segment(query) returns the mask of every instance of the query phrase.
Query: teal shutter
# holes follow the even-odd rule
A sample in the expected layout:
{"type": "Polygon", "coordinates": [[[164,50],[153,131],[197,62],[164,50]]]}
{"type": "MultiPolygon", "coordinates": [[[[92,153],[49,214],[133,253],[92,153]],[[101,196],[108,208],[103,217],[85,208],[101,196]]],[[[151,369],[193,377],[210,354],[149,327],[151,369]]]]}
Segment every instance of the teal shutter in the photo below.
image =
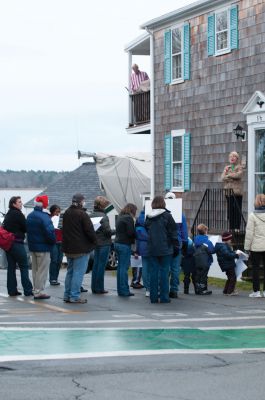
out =
{"type": "Polygon", "coordinates": [[[190,137],[190,133],[186,133],[185,135],[184,133],[184,189],[185,191],[189,191],[191,188],[191,177],[190,179],[191,171],[191,165],[190,167],[191,161],[191,156],[190,137]]]}
{"type": "Polygon", "coordinates": [[[171,134],[169,133],[170,134],[165,134],[164,139],[164,189],[166,190],[170,190],[172,186],[172,180],[171,175],[172,165],[171,146],[172,141],[171,138],[171,134]]]}
{"type": "Polygon", "coordinates": [[[236,49],[238,49],[238,8],[237,6],[233,6],[230,10],[230,44],[231,50],[236,49]]]}
{"type": "Polygon", "coordinates": [[[164,80],[165,84],[170,84],[171,82],[171,30],[164,32],[164,80]]]}
{"type": "Polygon", "coordinates": [[[189,24],[185,24],[183,27],[183,51],[184,63],[183,61],[184,72],[183,76],[184,80],[189,80],[190,78],[190,28],[189,24]]]}
{"type": "Polygon", "coordinates": [[[208,56],[213,56],[215,53],[215,15],[213,14],[208,16],[208,31],[207,29],[208,35],[207,45],[208,51],[208,56]]]}

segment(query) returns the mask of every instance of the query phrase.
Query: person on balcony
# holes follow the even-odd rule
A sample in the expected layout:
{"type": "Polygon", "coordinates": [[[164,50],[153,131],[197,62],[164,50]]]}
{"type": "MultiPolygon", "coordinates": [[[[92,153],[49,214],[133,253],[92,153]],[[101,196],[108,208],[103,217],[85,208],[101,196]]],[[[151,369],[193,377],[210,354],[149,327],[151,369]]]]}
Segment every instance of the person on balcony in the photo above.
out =
{"type": "Polygon", "coordinates": [[[132,72],[130,82],[130,90],[133,94],[142,91],[147,91],[142,89],[145,88],[146,84],[147,85],[149,90],[150,86],[150,82],[148,86],[149,78],[149,77],[147,73],[143,71],[140,71],[138,66],[137,64],[133,64],[132,67],[132,72]],[[144,84],[142,84],[142,82],[147,82],[144,84]]]}
{"type": "Polygon", "coordinates": [[[229,165],[226,166],[221,176],[221,179],[224,183],[224,189],[232,189],[233,193],[226,193],[228,211],[229,229],[232,230],[239,231],[241,222],[242,204],[242,191],[243,193],[242,184],[242,180],[243,170],[242,166],[240,162],[239,154],[234,151],[229,154],[229,165]]]}

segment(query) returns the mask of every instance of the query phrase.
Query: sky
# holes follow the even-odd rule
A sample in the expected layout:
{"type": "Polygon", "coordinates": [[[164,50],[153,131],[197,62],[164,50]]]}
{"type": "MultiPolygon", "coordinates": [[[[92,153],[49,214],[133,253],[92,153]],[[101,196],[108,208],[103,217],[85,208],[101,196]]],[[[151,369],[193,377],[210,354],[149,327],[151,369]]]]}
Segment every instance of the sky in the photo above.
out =
{"type": "MultiPolygon", "coordinates": [[[[125,45],[143,33],[139,26],[145,22],[188,4],[194,3],[194,0],[134,0],[130,2],[126,0],[103,0],[93,3],[88,0],[0,0],[0,170],[12,169],[17,170],[48,170],[69,171],[78,167],[86,159],[77,160],[77,150],[99,153],[120,153],[140,151],[150,151],[150,135],[128,135],[125,130],[128,123],[128,94],[125,88],[128,84],[128,57],[124,50],[125,45]]],[[[132,61],[144,65],[148,73],[149,59],[136,58],[132,61]]]]}

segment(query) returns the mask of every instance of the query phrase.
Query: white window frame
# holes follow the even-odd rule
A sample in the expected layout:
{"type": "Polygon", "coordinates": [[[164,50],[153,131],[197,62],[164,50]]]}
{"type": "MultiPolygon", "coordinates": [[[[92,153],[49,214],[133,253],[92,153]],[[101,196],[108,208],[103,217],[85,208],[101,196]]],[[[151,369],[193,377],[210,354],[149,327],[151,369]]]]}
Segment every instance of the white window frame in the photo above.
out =
{"type": "MultiPolygon", "coordinates": [[[[261,131],[265,130],[265,126],[262,128],[257,128],[257,126],[254,130],[254,145],[255,153],[255,157],[254,159],[256,160],[257,153],[256,140],[256,136],[258,131],[263,130],[261,131]]],[[[257,175],[265,175],[265,172],[260,172],[256,170],[256,166],[254,162],[254,178],[255,184],[254,188],[255,192],[254,191],[255,197],[258,193],[256,191],[256,179],[257,175]]]]}
{"type": "Polygon", "coordinates": [[[184,24],[180,24],[182,25],[176,25],[172,27],[171,28],[171,84],[176,84],[183,83],[184,81],[184,77],[183,79],[184,73],[184,47],[183,49],[184,44],[183,29],[184,24]],[[181,33],[181,77],[176,79],[173,79],[173,53],[172,49],[173,45],[173,30],[175,30],[176,29],[180,29],[181,33]]]}
{"type": "MultiPolygon", "coordinates": [[[[225,7],[227,8],[224,8],[216,10],[214,14],[215,14],[215,56],[217,56],[229,53],[231,52],[230,33],[230,7],[225,7]],[[227,15],[227,33],[228,33],[227,37],[228,47],[224,49],[220,50],[217,50],[217,33],[219,33],[216,28],[217,26],[217,14],[223,12],[226,11],[227,15]]],[[[219,32],[223,32],[225,31],[221,31],[219,32]]]]}
{"type": "Polygon", "coordinates": [[[184,129],[180,129],[182,130],[175,130],[171,131],[171,139],[172,143],[171,148],[171,171],[172,183],[171,181],[172,190],[176,192],[184,192],[184,136],[186,132],[184,129]],[[173,138],[175,137],[182,137],[181,145],[182,147],[181,156],[182,154],[182,162],[181,160],[182,168],[182,186],[173,186],[174,179],[173,172],[174,174],[173,165],[174,164],[173,157],[173,138]]]}

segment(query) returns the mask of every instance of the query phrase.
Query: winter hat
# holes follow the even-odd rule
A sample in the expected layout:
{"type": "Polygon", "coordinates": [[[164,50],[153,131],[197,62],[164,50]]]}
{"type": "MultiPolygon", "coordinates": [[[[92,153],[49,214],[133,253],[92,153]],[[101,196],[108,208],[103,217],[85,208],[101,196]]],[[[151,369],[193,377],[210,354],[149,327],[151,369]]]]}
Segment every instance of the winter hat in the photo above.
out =
{"type": "Polygon", "coordinates": [[[81,193],[77,193],[73,195],[72,199],[72,203],[82,204],[80,203],[85,199],[84,195],[81,194],[81,193]]]}
{"type": "Polygon", "coordinates": [[[49,202],[48,196],[46,195],[40,195],[42,196],[37,196],[35,199],[35,203],[36,205],[44,208],[45,210],[48,206],[49,202]]]}
{"type": "Polygon", "coordinates": [[[165,196],[165,199],[176,199],[176,197],[174,193],[172,192],[167,192],[165,196]]]}
{"type": "Polygon", "coordinates": [[[224,232],[222,235],[222,241],[225,242],[226,242],[232,239],[233,237],[231,232],[224,232]]]}

